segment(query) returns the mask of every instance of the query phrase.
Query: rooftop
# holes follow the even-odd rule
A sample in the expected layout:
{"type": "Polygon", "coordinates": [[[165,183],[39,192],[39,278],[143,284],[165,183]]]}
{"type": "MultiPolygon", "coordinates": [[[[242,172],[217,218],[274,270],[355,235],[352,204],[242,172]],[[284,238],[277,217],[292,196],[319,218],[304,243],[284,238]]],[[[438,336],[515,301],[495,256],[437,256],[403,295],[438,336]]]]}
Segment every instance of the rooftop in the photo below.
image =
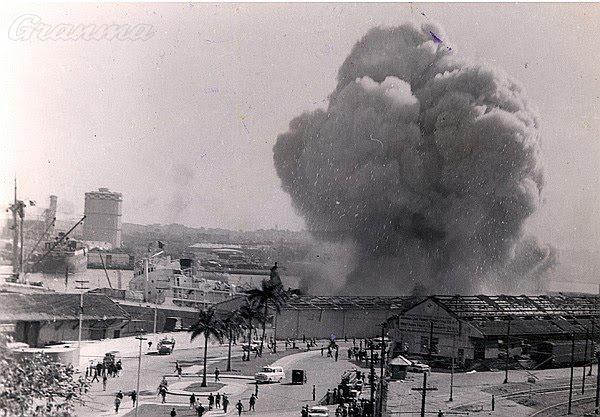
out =
{"type": "Polygon", "coordinates": [[[211,243],[195,243],[197,244],[190,245],[189,248],[194,249],[212,249],[242,249],[242,246],[237,244],[231,244],[211,243]]]}
{"type": "Polygon", "coordinates": [[[459,319],[466,321],[487,336],[499,336],[507,334],[510,324],[510,333],[514,335],[531,336],[543,334],[567,335],[572,334],[584,334],[592,328],[600,325],[600,296],[582,296],[548,295],[526,296],[501,295],[491,296],[486,295],[466,296],[457,295],[449,296],[430,296],[429,297],[459,319]]]}
{"type": "MultiPolygon", "coordinates": [[[[75,293],[32,293],[28,294],[12,293],[0,293],[0,322],[78,320],[79,316],[80,295],[75,293]]],[[[128,319],[129,315],[120,307],[105,295],[86,293],[83,298],[83,320],[90,320],[100,319],[104,320],[115,319],[128,319]]]]}
{"type": "Polygon", "coordinates": [[[551,296],[545,295],[530,296],[522,295],[517,296],[507,295],[486,296],[488,295],[464,296],[456,295],[454,296],[431,296],[434,300],[459,317],[465,319],[509,319],[519,317],[545,317],[549,318],[562,317],[586,317],[593,316],[600,317],[600,296],[573,296],[555,295],[551,296]]]}
{"type": "Polygon", "coordinates": [[[304,296],[291,296],[285,308],[294,309],[334,309],[338,310],[347,309],[375,309],[398,310],[403,310],[410,307],[420,300],[411,296],[311,296],[308,295],[304,296]]]}

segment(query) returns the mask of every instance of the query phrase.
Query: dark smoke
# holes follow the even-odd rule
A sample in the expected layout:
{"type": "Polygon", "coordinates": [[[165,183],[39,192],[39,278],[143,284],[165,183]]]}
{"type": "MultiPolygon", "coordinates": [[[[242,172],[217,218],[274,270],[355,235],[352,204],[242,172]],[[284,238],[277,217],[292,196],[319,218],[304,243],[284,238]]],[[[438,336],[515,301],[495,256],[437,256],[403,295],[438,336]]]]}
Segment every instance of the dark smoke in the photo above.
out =
{"type": "Polygon", "coordinates": [[[348,274],[343,293],[409,293],[417,284],[437,293],[471,293],[484,289],[508,291],[539,289],[546,270],[552,266],[556,257],[554,251],[523,235],[524,222],[539,206],[543,180],[540,158],[540,136],[537,116],[518,85],[501,72],[461,60],[451,51],[441,30],[430,25],[420,28],[404,25],[396,28],[373,28],[357,43],[339,70],[337,87],[330,96],[328,108],[300,115],[291,121],[289,131],[278,136],[274,151],[275,166],[285,191],[289,193],[297,210],[304,216],[310,229],[318,238],[336,242],[353,241],[356,247],[352,273],[348,274]]]}

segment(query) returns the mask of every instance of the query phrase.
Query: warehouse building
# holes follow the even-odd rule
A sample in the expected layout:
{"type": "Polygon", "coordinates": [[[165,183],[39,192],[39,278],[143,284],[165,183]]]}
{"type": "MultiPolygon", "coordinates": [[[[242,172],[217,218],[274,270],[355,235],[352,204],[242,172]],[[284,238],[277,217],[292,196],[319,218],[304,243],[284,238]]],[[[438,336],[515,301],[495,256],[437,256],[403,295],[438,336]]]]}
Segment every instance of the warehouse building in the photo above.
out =
{"type": "MultiPolygon", "coordinates": [[[[474,363],[497,360],[504,357],[509,345],[509,357],[520,357],[536,350],[545,343],[557,347],[564,344],[570,347],[572,339],[587,352],[592,353],[592,340],[597,340],[600,332],[600,298],[596,296],[524,296],[497,295],[499,296],[431,296],[387,320],[388,333],[394,342],[394,354],[408,354],[426,357],[432,360],[456,359],[459,365],[469,366],[474,363]],[[587,350],[588,340],[591,346],[587,350]]],[[[548,360],[552,355],[551,349],[548,353],[548,360]]],[[[559,360],[555,352],[554,359],[559,360]]]]}
{"type": "MultiPolygon", "coordinates": [[[[65,341],[73,341],[78,340],[80,303],[80,295],[72,293],[8,293],[0,293],[0,327],[4,333],[9,334],[15,342],[23,342],[32,347],[40,347],[65,341]]],[[[83,298],[83,315],[82,340],[96,340],[108,338],[117,338],[123,336],[122,330],[128,323],[130,318],[129,314],[105,295],[86,293],[83,298]]]]}
{"type": "MultiPolygon", "coordinates": [[[[324,296],[292,295],[275,319],[278,339],[329,338],[333,335],[337,338],[368,338],[380,335],[382,323],[392,316],[400,313],[417,301],[414,297],[403,296],[391,297],[363,296],[324,296]]],[[[218,310],[233,310],[239,308],[245,301],[245,297],[240,296],[216,305],[218,310]]]]}

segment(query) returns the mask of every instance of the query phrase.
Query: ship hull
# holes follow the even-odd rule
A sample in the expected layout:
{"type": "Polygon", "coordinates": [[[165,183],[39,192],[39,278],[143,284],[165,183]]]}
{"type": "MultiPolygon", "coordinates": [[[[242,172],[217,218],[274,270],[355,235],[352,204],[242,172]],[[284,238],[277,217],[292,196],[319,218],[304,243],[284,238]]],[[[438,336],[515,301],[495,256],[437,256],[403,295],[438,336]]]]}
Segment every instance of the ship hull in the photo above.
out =
{"type": "Polygon", "coordinates": [[[87,254],[85,250],[82,249],[74,252],[52,254],[42,261],[39,270],[44,273],[67,273],[65,272],[74,273],[81,272],[87,270],[87,254]]]}

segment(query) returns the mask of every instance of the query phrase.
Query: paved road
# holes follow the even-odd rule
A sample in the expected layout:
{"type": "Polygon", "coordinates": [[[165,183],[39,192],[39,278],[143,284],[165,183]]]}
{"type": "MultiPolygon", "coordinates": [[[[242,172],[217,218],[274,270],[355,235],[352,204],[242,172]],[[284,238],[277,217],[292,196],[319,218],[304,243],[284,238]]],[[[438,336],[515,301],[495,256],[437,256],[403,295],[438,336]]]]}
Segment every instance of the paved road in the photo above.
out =
{"type": "MultiPolygon", "coordinates": [[[[348,344],[341,343],[338,363],[333,358],[322,357],[319,350],[301,353],[283,358],[276,364],[283,367],[288,378],[288,383],[263,385],[259,385],[259,398],[257,402],[256,409],[260,416],[281,417],[299,416],[302,406],[316,404],[312,399],[312,386],[316,385],[316,399],[320,400],[325,394],[328,388],[333,390],[340,383],[342,372],[356,367],[345,359],[344,359],[348,344]],[[290,382],[292,369],[302,369],[306,371],[308,380],[306,385],[291,385],[290,382]]],[[[246,408],[248,401],[243,401],[246,408]]],[[[251,390],[245,394],[249,397],[251,390]]]]}
{"type": "MultiPolygon", "coordinates": [[[[127,392],[135,389],[137,381],[137,374],[138,360],[136,356],[122,356],[123,371],[120,377],[108,379],[107,390],[102,391],[102,384],[97,382],[93,384],[85,407],[79,407],[76,411],[77,415],[83,417],[105,415],[114,415],[113,404],[116,393],[120,390],[127,392]]],[[[141,375],[140,380],[141,403],[157,400],[156,393],[158,385],[164,374],[174,374],[174,364],[176,360],[183,361],[202,358],[202,348],[189,345],[184,349],[176,348],[172,355],[156,355],[153,350],[150,354],[146,351],[142,357],[141,375]]],[[[208,356],[213,359],[227,355],[227,346],[209,346],[208,356]]],[[[122,410],[126,411],[131,408],[131,401],[126,397],[123,403],[122,410]]],[[[203,346],[202,336],[193,342],[198,346],[203,346]]],[[[187,399],[181,396],[177,401],[182,402],[187,399]]]]}
{"type": "MultiPolygon", "coordinates": [[[[302,352],[281,358],[273,364],[284,367],[288,381],[281,384],[269,384],[259,385],[259,396],[256,407],[256,415],[271,417],[289,417],[299,414],[301,407],[307,404],[312,405],[316,403],[312,401],[312,385],[316,386],[317,400],[324,396],[328,388],[332,389],[337,386],[343,371],[355,367],[343,358],[342,353],[347,350],[342,344],[338,363],[331,358],[321,357],[320,350],[313,350],[309,352],[302,352]],[[309,383],[305,385],[291,385],[290,381],[292,369],[305,369],[309,383]]],[[[101,383],[95,383],[90,393],[91,398],[86,407],[80,407],[77,411],[77,415],[83,417],[115,415],[113,405],[116,393],[120,390],[127,392],[135,388],[137,373],[137,357],[125,357],[123,361],[124,371],[120,378],[109,378],[106,392],[103,392],[101,383]]],[[[142,394],[140,404],[157,403],[156,389],[163,375],[173,373],[175,360],[183,362],[193,359],[200,359],[202,351],[200,348],[177,349],[171,356],[143,355],[140,388],[142,394]]],[[[240,399],[248,409],[248,400],[256,387],[251,380],[247,382],[238,380],[230,398],[233,405],[240,399]]],[[[209,347],[209,357],[214,360],[227,354],[227,346],[217,346],[209,347]]],[[[187,404],[188,398],[181,396],[167,396],[167,404],[171,406],[187,404]]],[[[125,414],[132,409],[131,399],[125,397],[119,414],[125,414]]],[[[238,346],[233,353],[240,355],[242,350],[238,346]]],[[[197,381],[190,378],[190,384],[197,381]]],[[[220,410],[215,415],[223,414],[220,410]]],[[[196,344],[201,345],[201,339],[196,344]]]]}
{"type": "MultiPolygon", "coordinates": [[[[427,395],[426,410],[431,413],[441,410],[445,412],[463,412],[468,410],[470,415],[489,415],[491,411],[491,402],[492,396],[489,392],[493,387],[506,389],[506,392],[519,391],[531,389],[535,390],[544,386],[563,385],[568,383],[569,368],[561,368],[529,372],[522,370],[517,371],[513,370],[509,372],[509,382],[518,384],[516,388],[502,384],[504,377],[504,372],[455,373],[454,379],[453,402],[449,401],[450,373],[432,373],[428,379],[428,387],[437,388],[437,391],[428,391],[427,395]],[[527,382],[527,378],[534,374],[538,379],[538,383],[532,384],[527,382]]],[[[388,400],[388,410],[391,415],[401,415],[420,412],[421,407],[421,391],[412,391],[412,388],[422,388],[423,374],[409,374],[407,380],[391,382],[388,400]]],[[[495,415],[518,417],[530,416],[535,410],[530,407],[524,406],[509,398],[504,397],[496,394],[495,409],[495,415]]],[[[553,402],[566,401],[567,391],[554,393],[548,400],[548,406],[553,402]]],[[[581,390],[580,380],[582,368],[578,367],[575,371],[576,379],[575,383],[576,391],[581,390]]],[[[591,383],[588,379],[588,394],[591,394],[591,383]]]]}

